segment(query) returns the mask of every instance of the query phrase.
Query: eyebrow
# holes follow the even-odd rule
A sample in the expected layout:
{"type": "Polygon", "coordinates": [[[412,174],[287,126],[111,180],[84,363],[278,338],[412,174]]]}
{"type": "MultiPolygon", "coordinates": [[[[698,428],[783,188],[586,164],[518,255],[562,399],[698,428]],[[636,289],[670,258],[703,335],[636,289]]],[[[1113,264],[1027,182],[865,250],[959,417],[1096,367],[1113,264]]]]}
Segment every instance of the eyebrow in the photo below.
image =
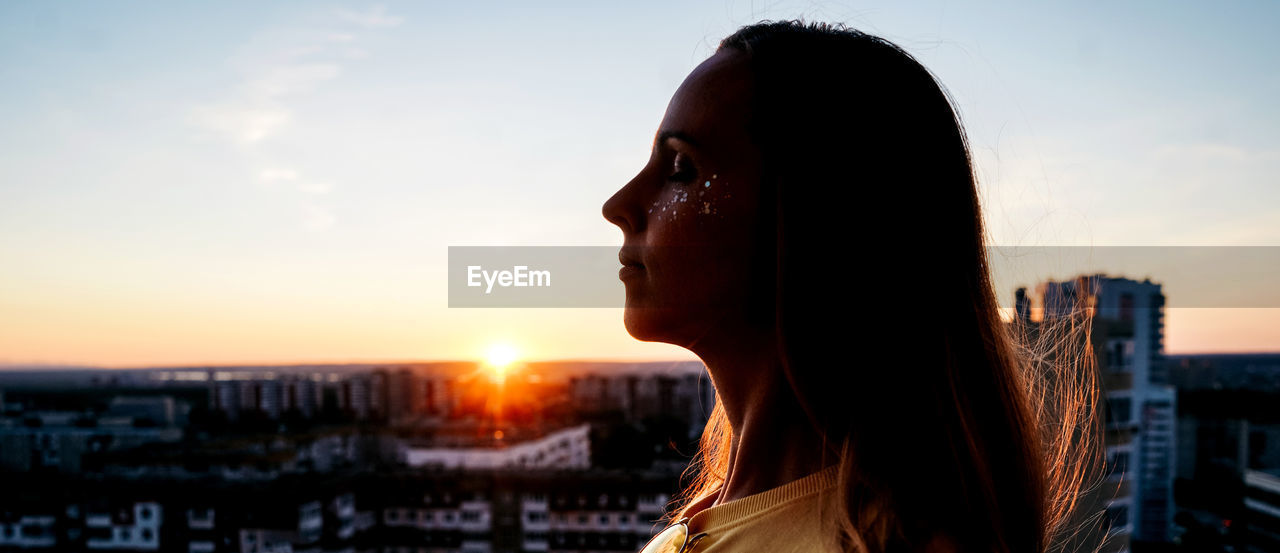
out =
{"type": "Polygon", "coordinates": [[[696,148],[700,148],[698,141],[694,139],[688,134],[681,131],[668,130],[666,131],[660,131],[657,136],[655,141],[655,145],[665,143],[667,140],[674,139],[684,142],[693,146],[696,148]]]}

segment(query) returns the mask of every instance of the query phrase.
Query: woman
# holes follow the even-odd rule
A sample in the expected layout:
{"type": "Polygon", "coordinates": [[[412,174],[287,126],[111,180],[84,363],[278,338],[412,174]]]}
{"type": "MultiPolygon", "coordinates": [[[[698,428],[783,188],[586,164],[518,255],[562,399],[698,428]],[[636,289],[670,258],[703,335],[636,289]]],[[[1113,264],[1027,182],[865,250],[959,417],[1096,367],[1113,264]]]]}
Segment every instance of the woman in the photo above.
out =
{"type": "Polygon", "coordinates": [[[791,21],[746,26],[723,40],[716,52],[689,75],[668,104],[648,164],[602,207],[605,217],[624,231],[620,276],[626,284],[625,327],[636,339],[681,345],[701,357],[715,385],[718,400],[703,435],[694,481],[670,517],[688,521],[669,548],[689,551],[925,551],[1040,552],[1049,550],[1081,484],[1081,464],[1058,462],[1077,451],[1071,434],[1092,423],[1090,381],[1058,378],[1046,388],[1033,370],[1045,367],[1022,354],[1015,330],[1002,323],[989,279],[977,191],[963,130],[947,96],[924,67],[894,44],[844,27],[791,21]],[[1050,410],[1044,396],[1064,400],[1050,410]]]}

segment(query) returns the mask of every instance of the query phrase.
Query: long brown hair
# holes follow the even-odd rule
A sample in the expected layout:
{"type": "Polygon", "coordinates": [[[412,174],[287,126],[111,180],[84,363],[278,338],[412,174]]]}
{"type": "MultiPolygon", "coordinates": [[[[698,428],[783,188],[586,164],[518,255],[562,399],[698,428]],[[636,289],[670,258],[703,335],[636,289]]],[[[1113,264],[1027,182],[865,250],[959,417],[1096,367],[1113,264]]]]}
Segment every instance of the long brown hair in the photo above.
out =
{"type": "MultiPolygon", "coordinates": [[[[783,21],[748,25],[723,40],[719,47],[746,54],[754,76],[750,133],[762,153],[764,198],[773,198],[761,211],[769,232],[772,267],[761,267],[774,301],[766,309],[778,333],[780,363],[796,397],[828,444],[821,454],[839,462],[839,531],[844,549],[868,553],[918,551],[941,535],[961,551],[1044,552],[1054,548],[1099,457],[1096,372],[1088,346],[1088,317],[1065,317],[1050,331],[1003,322],[990,279],[978,193],[965,132],[948,94],[916,59],[889,41],[837,25],[783,21]]],[[[676,497],[671,518],[683,517],[692,503],[716,491],[725,482],[733,431],[718,401],[702,435],[699,455],[688,469],[693,482],[676,497]]]]}

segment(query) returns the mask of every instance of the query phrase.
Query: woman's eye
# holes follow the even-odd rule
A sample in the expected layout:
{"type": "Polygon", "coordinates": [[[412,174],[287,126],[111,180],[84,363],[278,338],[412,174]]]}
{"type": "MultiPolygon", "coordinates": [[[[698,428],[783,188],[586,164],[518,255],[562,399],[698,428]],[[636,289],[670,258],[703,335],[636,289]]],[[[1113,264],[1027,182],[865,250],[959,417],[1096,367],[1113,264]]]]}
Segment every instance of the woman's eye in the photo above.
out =
{"type": "Polygon", "coordinates": [[[667,179],[677,182],[690,182],[696,177],[696,170],[688,156],[682,153],[676,153],[672,163],[672,172],[667,179]]]}

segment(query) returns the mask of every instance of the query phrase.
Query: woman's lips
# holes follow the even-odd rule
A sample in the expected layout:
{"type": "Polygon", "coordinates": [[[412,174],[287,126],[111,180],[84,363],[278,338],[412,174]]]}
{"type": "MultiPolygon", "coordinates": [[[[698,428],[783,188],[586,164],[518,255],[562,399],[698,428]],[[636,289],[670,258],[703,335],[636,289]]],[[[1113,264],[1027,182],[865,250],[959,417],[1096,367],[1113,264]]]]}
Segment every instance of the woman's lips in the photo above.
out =
{"type": "Polygon", "coordinates": [[[644,269],[643,265],[635,264],[628,265],[624,265],[619,271],[619,279],[624,281],[638,277],[643,273],[644,269]]]}
{"type": "Polygon", "coordinates": [[[619,261],[623,266],[619,272],[619,278],[623,281],[640,276],[644,270],[644,266],[639,260],[634,250],[629,248],[624,247],[619,253],[619,261]]]}

